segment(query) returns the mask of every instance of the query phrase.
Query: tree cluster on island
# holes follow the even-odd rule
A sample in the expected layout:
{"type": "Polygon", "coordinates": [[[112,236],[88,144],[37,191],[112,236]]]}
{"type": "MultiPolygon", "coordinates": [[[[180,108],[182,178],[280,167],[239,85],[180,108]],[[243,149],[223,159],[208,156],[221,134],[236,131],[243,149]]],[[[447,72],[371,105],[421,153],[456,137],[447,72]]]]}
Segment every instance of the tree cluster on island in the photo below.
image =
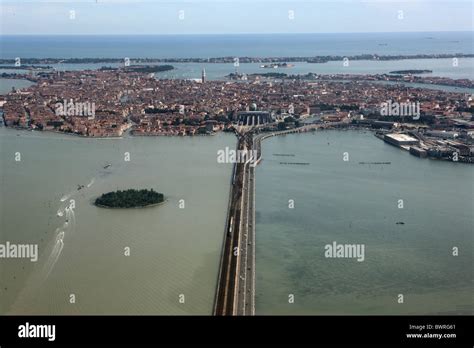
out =
{"type": "MultiPolygon", "coordinates": [[[[121,67],[120,70],[127,72],[144,73],[154,73],[167,71],[172,70],[175,68],[171,65],[131,65],[133,66],[121,67]]],[[[99,71],[118,71],[119,69],[118,67],[102,66],[104,67],[99,68],[99,71]]]]}
{"type": "Polygon", "coordinates": [[[288,77],[288,74],[284,73],[272,72],[268,72],[266,73],[256,73],[248,75],[250,76],[268,77],[271,78],[284,78],[288,77]]]}
{"type": "Polygon", "coordinates": [[[95,205],[100,207],[117,208],[129,208],[144,207],[164,202],[164,195],[153,190],[143,189],[139,190],[133,189],[129,189],[124,191],[120,190],[114,192],[110,192],[103,194],[95,200],[95,205]]]}

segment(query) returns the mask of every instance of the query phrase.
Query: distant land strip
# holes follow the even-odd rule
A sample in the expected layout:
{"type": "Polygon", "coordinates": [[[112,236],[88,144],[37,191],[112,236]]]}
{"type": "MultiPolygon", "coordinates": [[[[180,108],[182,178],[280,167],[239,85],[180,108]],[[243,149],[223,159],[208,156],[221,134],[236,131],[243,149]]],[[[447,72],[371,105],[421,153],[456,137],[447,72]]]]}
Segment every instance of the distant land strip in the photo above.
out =
{"type": "MultiPolygon", "coordinates": [[[[330,55],[332,56],[289,57],[236,57],[230,56],[224,57],[202,58],[129,58],[131,62],[135,63],[235,63],[237,58],[239,63],[266,63],[289,62],[325,63],[331,61],[341,61],[345,59],[354,60],[375,60],[384,61],[414,59],[435,59],[458,58],[473,58],[474,54],[457,53],[455,54],[427,54],[405,55],[389,55],[365,54],[348,56],[330,55]]],[[[21,58],[21,64],[80,64],[103,63],[124,63],[125,58],[21,58]]],[[[0,64],[15,64],[15,58],[10,59],[0,59],[0,64]]]]}
{"type": "Polygon", "coordinates": [[[310,165],[310,163],[306,162],[279,162],[279,164],[286,165],[310,165]]]}
{"type": "Polygon", "coordinates": [[[424,69],[425,70],[419,69],[412,69],[410,70],[402,70],[390,71],[389,74],[418,74],[433,73],[433,71],[432,70],[424,69]]]}

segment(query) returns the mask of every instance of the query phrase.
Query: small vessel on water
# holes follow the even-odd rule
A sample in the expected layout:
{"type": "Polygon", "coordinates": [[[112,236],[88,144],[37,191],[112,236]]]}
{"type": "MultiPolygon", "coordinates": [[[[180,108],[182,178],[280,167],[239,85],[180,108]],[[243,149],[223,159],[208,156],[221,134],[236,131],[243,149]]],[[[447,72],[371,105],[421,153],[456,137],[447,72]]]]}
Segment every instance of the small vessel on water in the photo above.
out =
{"type": "Polygon", "coordinates": [[[107,164],[102,168],[106,169],[110,167],[111,165],[112,164],[107,164]]]}

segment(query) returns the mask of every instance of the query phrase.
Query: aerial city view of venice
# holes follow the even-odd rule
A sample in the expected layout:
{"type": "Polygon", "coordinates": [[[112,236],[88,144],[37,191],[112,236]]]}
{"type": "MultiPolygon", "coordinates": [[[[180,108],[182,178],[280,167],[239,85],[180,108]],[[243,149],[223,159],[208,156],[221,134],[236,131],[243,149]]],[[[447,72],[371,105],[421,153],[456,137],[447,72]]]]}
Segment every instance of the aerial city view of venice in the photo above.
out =
{"type": "Polygon", "coordinates": [[[0,1],[0,315],[325,315],[473,315],[474,153],[474,61],[471,1],[252,1],[220,2],[214,1],[0,1]]]}

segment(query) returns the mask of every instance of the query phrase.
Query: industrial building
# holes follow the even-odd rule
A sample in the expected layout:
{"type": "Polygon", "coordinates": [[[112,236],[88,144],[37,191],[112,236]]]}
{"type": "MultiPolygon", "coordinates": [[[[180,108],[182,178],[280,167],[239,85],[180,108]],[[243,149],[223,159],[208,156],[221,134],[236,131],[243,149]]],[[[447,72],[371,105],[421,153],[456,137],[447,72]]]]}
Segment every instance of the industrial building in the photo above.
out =
{"type": "Polygon", "coordinates": [[[385,134],[384,137],[384,141],[393,145],[400,147],[404,146],[417,145],[420,143],[417,139],[406,134],[398,133],[393,133],[391,134],[385,134]]]}

